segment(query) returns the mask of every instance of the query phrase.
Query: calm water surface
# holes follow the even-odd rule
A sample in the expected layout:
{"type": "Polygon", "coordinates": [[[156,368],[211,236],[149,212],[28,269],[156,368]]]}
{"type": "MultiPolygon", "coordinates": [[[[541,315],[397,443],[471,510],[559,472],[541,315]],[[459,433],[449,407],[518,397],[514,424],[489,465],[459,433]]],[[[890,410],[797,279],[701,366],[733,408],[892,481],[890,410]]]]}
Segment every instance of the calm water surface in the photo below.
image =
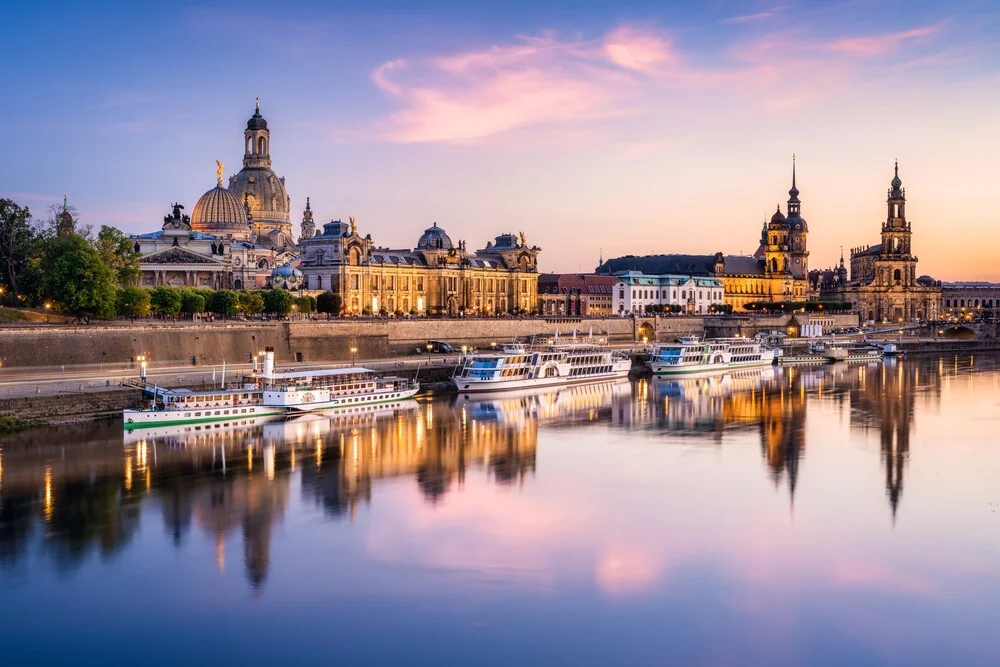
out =
{"type": "Polygon", "coordinates": [[[153,430],[123,439],[120,422],[48,429],[0,439],[0,665],[80,664],[234,664],[483,665],[995,665],[1000,664],[1000,378],[997,358],[912,358],[877,365],[755,371],[721,378],[644,381],[487,398],[416,401],[373,412],[195,430],[153,430]]]}

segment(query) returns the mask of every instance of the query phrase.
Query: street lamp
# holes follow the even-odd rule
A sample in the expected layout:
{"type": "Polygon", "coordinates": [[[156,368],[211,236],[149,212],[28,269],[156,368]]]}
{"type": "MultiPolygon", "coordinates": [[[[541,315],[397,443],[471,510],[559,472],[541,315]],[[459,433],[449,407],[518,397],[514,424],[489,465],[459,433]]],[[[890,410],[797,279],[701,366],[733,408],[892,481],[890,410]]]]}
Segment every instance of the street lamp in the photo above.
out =
{"type": "Polygon", "coordinates": [[[465,358],[467,353],[468,347],[467,345],[463,345],[461,348],[463,362],[465,358]]]}
{"type": "Polygon", "coordinates": [[[144,383],[146,379],[146,374],[147,366],[146,364],[147,358],[145,355],[139,355],[138,360],[140,363],[140,378],[144,383]]]}
{"type": "Polygon", "coordinates": [[[47,302],[43,305],[46,311],[46,323],[49,323],[49,311],[51,307],[51,303],[47,302]]]}
{"type": "Polygon", "coordinates": [[[427,342],[426,347],[426,348],[428,356],[428,362],[430,365],[431,361],[431,356],[432,344],[427,342]]]}
{"type": "Polygon", "coordinates": [[[356,364],[356,359],[357,347],[352,347],[351,346],[350,351],[352,355],[352,366],[356,364]]]}

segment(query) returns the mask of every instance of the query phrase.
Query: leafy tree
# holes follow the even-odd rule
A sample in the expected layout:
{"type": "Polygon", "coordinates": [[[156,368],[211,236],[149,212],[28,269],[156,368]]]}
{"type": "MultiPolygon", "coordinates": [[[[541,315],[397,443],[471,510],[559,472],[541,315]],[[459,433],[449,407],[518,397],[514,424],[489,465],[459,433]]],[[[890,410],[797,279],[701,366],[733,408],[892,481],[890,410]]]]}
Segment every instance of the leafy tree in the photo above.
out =
{"type": "Polygon", "coordinates": [[[263,311],[265,307],[264,297],[257,291],[242,291],[238,293],[238,304],[239,310],[249,317],[263,311]]]}
{"type": "Polygon", "coordinates": [[[119,289],[117,293],[116,304],[116,311],[119,316],[136,317],[141,317],[147,315],[150,309],[151,300],[150,293],[146,290],[136,286],[127,286],[119,289]]]}
{"type": "Polygon", "coordinates": [[[165,316],[175,316],[180,313],[182,305],[182,296],[180,291],[174,288],[167,286],[160,286],[153,289],[150,296],[150,302],[153,310],[165,316]]]}
{"type": "Polygon", "coordinates": [[[315,309],[316,302],[314,298],[310,296],[301,296],[295,300],[295,304],[299,313],[306,314],[312,313],[315,309]]]}
{"type": "Polygon", "coordinates": [[[182,304],[181,311],[186,314],[191,316],[205,312],[206,308],[206,298],[197,292],[192,291],[185,294],[182,299],[182,304]]]}
{"type": "Polygon", "coordinates": [[[20,280],[28,269],[36,234],[30,224],[31,213],[27,207],[23,208],[10,199],[0,199],[0,284],[5,283],[9,286],[10,297],[14,306],[18,305],[20,280]]]}
{"type": "Polygon", "coordinates": [[[294,296],[285,290],[277,289],[263,291],[264,308],[265,312],[283,316],[288,314],[291,310],[295,300],[294,296]]]}
{"type": "Polygon", "coordinates": [[[81,236],[73,234],[67,236],[52,238],[46,245],[40,261],[42,276],[41,286],[45,297],[52,299],[63,309],[76,315],[91,314],[103,319],[109,319],[115,316],[115,275],[103,262],[98,252],[81,236]]]}
{"type": "Polygon", "coordinates": [[[225,316],[236,315],[239,311],[239,299],[237,293],[229,290],[218,290],[207,300],[206,307],[209,312],[225,316]]]}
{"type": "Polygon", "coordinates": [[[331,291],[327,291],[318,295],[316,302],[316,308],[317,312],[331,314],[339,314],[342,309],[342,299],[340,294],[331,291]]]}
{"type": "Polygon", "coordinates": [[[104,262],[116,273],[118,286],[135,285],[140,277],[139,254],[135,249],[134,243],[120,230],[111,226],[103,225],[97,235],[94,244],[104,262]]]}

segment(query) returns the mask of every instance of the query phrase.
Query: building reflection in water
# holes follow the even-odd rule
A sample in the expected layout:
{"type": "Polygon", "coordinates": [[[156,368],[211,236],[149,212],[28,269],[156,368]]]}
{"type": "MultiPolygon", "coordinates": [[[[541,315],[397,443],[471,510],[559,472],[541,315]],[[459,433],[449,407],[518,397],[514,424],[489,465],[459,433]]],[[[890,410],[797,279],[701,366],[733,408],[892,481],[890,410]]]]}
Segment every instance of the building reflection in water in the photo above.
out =
{"type": "Polygon", "coordinates": [[[299,475],[302,497],[333,518],[353,518],[360,507],[373,502],[379,480],[411,478],[429,504],[439,504],[462,486],[467,475],[478,468],[498,485],[523,485],[535,472],[539,429],[581,428],[594,423],[650,436],[720,445],[727,434],[758,438],[767,473],[776,485],[785,484],[793,501],[805,455],[807,408],[816,401],[849,412],[852,431],[878,433],[888,501],[894,518],[900,505],[918,395],[939,402],[942,382],[975,369],[972,362],[887,361],[883,364],[746,370],[721,376],[656,379],[577,386],[554,390],[417,401],[281,420],[258,419],[240,423],[146,429],[122,436],[119,421],[26,432],[0,441],[0,567],[17,567],[36,537],[59,570],[72,569],[90,553],[112,556],[131,542],[144,508],[158,507],[168,536],[179,549],[194,529],[214,543],[218,569],[226,571],[231,540],[241,539],[244,574],[255,590],[266,581],[271,563],[272,531],[288,509],[293,475],[299,475]]]}

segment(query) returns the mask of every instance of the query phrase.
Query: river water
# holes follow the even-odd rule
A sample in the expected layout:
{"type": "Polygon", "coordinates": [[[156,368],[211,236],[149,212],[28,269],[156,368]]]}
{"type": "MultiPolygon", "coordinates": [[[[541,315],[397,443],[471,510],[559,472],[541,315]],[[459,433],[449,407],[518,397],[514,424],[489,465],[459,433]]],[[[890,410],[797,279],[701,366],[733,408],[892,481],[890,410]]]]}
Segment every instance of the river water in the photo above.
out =
{"type": "Polygon", "coordinates": [[[0,664],[389,665],[1000,665],[1000,365],[994,356],[889,360],[881,364],[745,371],[726,377],[639,381],[471,399],[448,397],[353,413],[245,425],[148,431],[123,437],[120,421],[30,431],[0,441],[0,664]]]}

